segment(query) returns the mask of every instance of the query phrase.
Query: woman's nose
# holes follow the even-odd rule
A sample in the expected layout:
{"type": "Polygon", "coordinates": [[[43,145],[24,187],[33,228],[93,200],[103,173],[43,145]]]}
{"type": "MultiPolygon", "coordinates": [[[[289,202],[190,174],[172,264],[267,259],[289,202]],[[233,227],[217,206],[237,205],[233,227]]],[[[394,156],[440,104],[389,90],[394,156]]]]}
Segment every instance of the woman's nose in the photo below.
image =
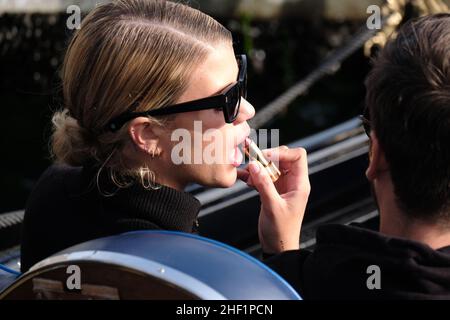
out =
{"type": "Polygon", "coordinates": [[[236,122],[243,122],[249,120],[254,117],[255,113],[255,109],[254,108],[246,99],[242,97],[241,99],[239,112],[236,122]]]}

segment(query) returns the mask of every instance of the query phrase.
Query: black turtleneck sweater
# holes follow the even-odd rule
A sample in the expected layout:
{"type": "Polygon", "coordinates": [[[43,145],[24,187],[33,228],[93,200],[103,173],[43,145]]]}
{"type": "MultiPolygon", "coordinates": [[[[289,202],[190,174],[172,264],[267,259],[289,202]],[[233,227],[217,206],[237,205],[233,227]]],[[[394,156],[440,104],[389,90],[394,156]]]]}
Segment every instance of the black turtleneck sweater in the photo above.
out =
{"type": "Polygon", "coordinates": [[[199,201],[189,193],[179,191],[163,186],[157,190],[146,190],[138,182],[127,188],[118,189],[103,177],[100,184],[107,192],[116,191],[113,196],[105,197],[99,193],[96,182],[96,169],[53,165],[46,170],[39,180],[28,200],[26,207],[22,233],[21,254],[21,268],[23,273],[37,262],[59,251],[79,243],[98,238],[135,230],[161,229],[188,232],[196,231],[196,221],[200,206],[199,201]]]}

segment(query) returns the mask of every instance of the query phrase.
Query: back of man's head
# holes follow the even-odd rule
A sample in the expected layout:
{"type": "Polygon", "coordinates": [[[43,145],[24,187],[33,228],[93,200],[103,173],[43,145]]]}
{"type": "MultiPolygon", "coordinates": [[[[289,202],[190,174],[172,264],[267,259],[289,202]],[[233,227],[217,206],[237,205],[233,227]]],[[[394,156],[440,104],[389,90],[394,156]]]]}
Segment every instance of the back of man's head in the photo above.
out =
{"type": "Polygon", "coordinates": [[[367,94],[366,99],[366,109],[369,114],[372,127],[388,162],[395,191],[399,204],[407,215],[429,222],[438,222],[450,226],[450,18],[450,14],[441,14],[424,17],[410,22],[402,27],[397,37],[388,42],[376,61],[373,69],[366,81],[367,94]]]}

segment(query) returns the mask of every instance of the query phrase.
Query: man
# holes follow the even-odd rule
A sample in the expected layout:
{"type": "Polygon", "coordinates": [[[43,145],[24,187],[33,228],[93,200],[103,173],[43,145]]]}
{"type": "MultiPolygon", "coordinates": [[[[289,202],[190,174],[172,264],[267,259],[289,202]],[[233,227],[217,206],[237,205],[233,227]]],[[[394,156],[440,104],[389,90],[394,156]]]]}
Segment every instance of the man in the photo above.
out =
{"type": "MultiPolygon", "coordinates": [[[[294,198],[291,190],[280,190],[280,186],[271,184],[262,170],[255,169],[253,163],[249,168],[250,178],[246,181],[257,188],[261,195],[260,236],[264,251],[275,255],[267,259],[266,263],[287,279],[300,293],[304,299],[378,299],[396,298],[405,299],[450,299],[450,13],[424,17],[407,23],[382,51],[366,81],[366,120],[370,141],[370,163],[366,174],[373,188],[380,215],[380,231],[376,232],[353,226],[334,225],[322,226],[317,232],[317,245],[313,252],[298,249],[299,230],[293,230],[301,225],[305,206],[309,193],[306,172],[306,161],[292,162],[298,164],[294,170],[303,181],[303,188],[297,185],[294,198]]],[[[280,155],[282,167],[287,155],[280,155]]]]}

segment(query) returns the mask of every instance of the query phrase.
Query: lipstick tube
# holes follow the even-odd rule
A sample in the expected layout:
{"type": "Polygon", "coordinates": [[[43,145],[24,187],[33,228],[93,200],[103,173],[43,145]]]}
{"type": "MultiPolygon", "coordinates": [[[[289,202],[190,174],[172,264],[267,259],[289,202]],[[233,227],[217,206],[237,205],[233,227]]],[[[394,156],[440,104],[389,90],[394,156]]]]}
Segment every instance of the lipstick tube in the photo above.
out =
{"type": "Polygon", "coordinates": [[[266,159],[262,152],[258,147],[255,142],[248,138],[244,142],[244,151],[247,156],[252,160],[257,161],[265,168],[274,183],[282,175],[280,171],[273,162],[266,159]]]}

